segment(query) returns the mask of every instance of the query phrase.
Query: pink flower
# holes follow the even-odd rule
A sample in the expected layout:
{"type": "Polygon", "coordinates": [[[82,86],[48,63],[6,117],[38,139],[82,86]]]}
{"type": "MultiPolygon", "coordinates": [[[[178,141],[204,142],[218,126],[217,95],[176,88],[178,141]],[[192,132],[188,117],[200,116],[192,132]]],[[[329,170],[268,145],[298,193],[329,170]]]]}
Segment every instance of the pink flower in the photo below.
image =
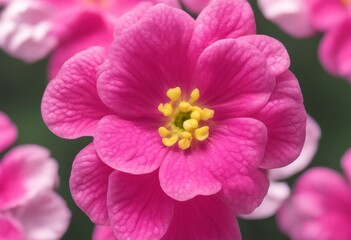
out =
{"type": "Polygon", "coordinates": [[[114,240],[116,239],[113,234],[111,227],[107,226],[102,226],[96,225],[94,229],[92,240],[114,240]]]}
{"type": "Polygon", "coordinates": [[[325,69],[332,74],[337,75],[343,77],[347,79],[351,82],[351,19],[347,19],[336,27],[328,32],[326,34],[322,40],[319,50],[319,55],[321,62],[325,69]]]}
{"type": "Polygon", "coordinates": [[[177,0],[152,0],[148,1],[134,0],[68,0],[64,1],[28,0],[17,0],[9,2],[1,15],[0,26],[0,46],[11,55],[27,62],[34,62],[46,56],[54,50],[49,69],[51,77],[55,76],[62,64],[75,53],[94,45],[105,46],[109,45],[112,41],[113,25],[121,15],[140,3],[144,4],[149,3],[165,2],[174,6],[178,6],[177,0]]]}
{"type": "Polygon", "coordinates": [[[268,189],[269,183],[265,169],[286,166],[298,157],[304,142],[306,115],[298,82],[289,69],[289,58],[283,45],[270,37],[255,34],[254,16],[248,3],[244,1],[219,0],[211,2],[202,12],[196,21],[183,11],[161,4],[148,9],[137,8],[120,18],[115,34],[115,39],[108,53],[102,48],[94,47],[76,55],[65,63],[57,76],[49,84],[43,97],[42,110],[44,120],[50,129],[59,136],[70,139],[85,136],[94,136],[94,142],[81,151],[74,161],[70,183],[73,197],[80,208],[98,225],[110,225],[117,239],[187,239],[197,235],[202,239],[238,239],[240,235],[235,218],[236,214],[250,213],[260,204],[268,189]]]}
{"type": "Polygon", "coordinates": [[[14,143],[17,137],[17,130],[15,126],[11,121],[4,113],[0,112],[0,134],[1,132],[0,139],[0,152],[4,150],[12,144],[14,143]]]}
{"type": "MultiPolygon", "coordinates": [[[[10,150],[2,159],[0,163],[0,239],[17,240],[59,239],[67,229],[70,217],[70,212],[62,198],[52,190],[57,183],[58,177],[58,166],[55,160],[50,157],[49,151],[42,147],[35,145],[23,145],[10,150]]],[[[9,134],[13,137],[16,132],[14,126],[4,114],[1,114],[2,118],[11,123],[11,128],[4,131],[0,127],[0,137],[9,134]]]]}
{"type": "Polygon", "coordinates": [[[263,200],[262,204],[251,213],[252,214],[240,216],[247,219],[261,219],[270,217],[274,215],[285,200],[289,197],[290,193],[290,189],[288,185],[284,182],[279,182],[279,181],[292,176],[297,173],[304,169],[309,165],[317,151],[318,147],[319,140],[321,135],[321,131],[316,121],[312,117],[308,116],[307,120],[306,129],[306,137],[304,145],[302,151],[300,155],[295,161],[288,165],[284,167],[276,169],[269,170],[270,185],[267,194],[263,200]]]}
{"type": "Polygon", "coordinates": [[[350,226],[351,215],[350,211],[351,207],[351,190],[350,186],[351,166],[351,149],[349,149],[342,159],[341,164],[344,171],[345,177],[333,170],[322,167],[317,167],[310,170],[301,176],[295,185],[292,195],[284,204],[278,213],[278,223],[282,231],[292,239],[329,240],[346,240],[350,239],[351,231],[350,226]]]}

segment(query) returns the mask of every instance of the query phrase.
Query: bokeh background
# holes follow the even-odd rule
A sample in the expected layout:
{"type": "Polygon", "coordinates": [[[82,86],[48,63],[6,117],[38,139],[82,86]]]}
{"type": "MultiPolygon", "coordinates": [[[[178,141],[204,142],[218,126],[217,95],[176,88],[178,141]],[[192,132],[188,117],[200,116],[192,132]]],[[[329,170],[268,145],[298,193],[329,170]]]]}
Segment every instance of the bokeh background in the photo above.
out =
{"type": "MultiPolygon", "coordinates": [[[[19,137],[16,144],[35,143],[46,147],[50,149],[53,157],[58,160],[60,167],[60,186],[58,191],[65,199],[73,214],[70,228],[62,239],[67,240],[82,240],[91,239],[93,225],[74,203],[71,197],[69,189],[69,179],[72,163],[75,156],[91,139],[87,138],[75,140],[66,140],[58,138],[48,130],[42,120],[40,110],[41,99],[47,83],[47,59],[30,65],[14,59],[0,51],[0,110],[9,115],[19,129],[19,137]]],[[[340,164],[340,157],[351,145],[351,85],[343,79],[331,76],[323,70],[318,60],[318,47],[321,35],[306,39],[295,39],[285,34],[278,28],[266,20],[259,11],[254,1],[250,1],[255,13],[258,33],[271,36],[279,40],[286,46],[291,58],[291,69],[299,80],[304,96],[306,109],[318,122],[322,130],[322,136],[317,154],[310,167],[317,166],[325,166],[341,172],[340,164]]],[[[244,240],[284,240],[289,239],[277,229],[275,218],[273,217],[263,220],[239,220],[244,240]]],[[[289,185],[293,185],[298,175],[288,179],[289,185]]]]}

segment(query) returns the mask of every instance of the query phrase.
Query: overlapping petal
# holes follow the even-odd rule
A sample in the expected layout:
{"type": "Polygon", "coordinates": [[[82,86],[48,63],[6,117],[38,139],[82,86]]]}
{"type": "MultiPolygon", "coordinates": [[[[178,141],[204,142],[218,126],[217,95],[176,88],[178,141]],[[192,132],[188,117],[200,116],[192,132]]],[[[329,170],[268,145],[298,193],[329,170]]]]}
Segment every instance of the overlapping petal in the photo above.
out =
{"type": "Polygon", "coordinates": [[[166,233],[173,216],[173,199],[169,198],[162,190],[159,183],[157,172],[149,174],[135,175],[126,174],[121,172],[115,171],[110,177],[109,183],[108,198],[107,202],[110,216],[111,227],[117,239],[126,239],[128,238],[137,240],[150,239],[160,239],[166,233]]]}
{"type": "Polygon", "coordinates": [[[235,38],[247,35],[255,34],[256,30],[253,12],[248,2],[244,0],[238,0],[234,1],[230,0],[220,0],[216,1],[213,1],[201,12],[196,21],[190,49],[194,57],[199,56],[206,47],[218,40],[229,38],[235,38]]]}
{"type": "Polygon", "coordinates": [[[93,144],[91,143],[78,154],[73,163],[70,181],[70,187],[73,199],[76,203],[90,218],[94,223],[104,225],[108,224],[107,200],[108,181],[109,175],[114,171],[101,161],[97,154],[93,144]]]}
{"type": "Polygon", "coordinates": [[[186,9],[190,10],[192,13],[196,13],[196,14],[200,13],[203,9],[209,2],[209,0],[182,0],[181,2],[185,5],[186,9]]]}
{"type": "Polygon", "coordinates": [[[183,11],[161,4],[155,6],[145,13],[142,19],[131,27],[125,30],[121,36],[117,37],[109,53],[108,60],[110,63],[110,68],[103,72],[98,80],[98,91],[101,98],[105,104],[113,109],[121,116],[131,118],[152,119],[156,119],[159,115],[157,108],[160,103],[166,100],[165,92],[171,87],[181,86],[189,91],[191,84],[191,80],[187,74],[187,56],[188,44],[193,28],[193,19],[183,11]]]}
{"type": "Polygon", "coordinates": [[[306,127],[306,113],[302,101],[302,95],[296,79],[290,72],[286,72],[276,78],[276,87],[268,103],[259,112],[254,114],[255,118],[263,122],[266,126],[268,130],[268,140],[263,161],[261,166],[265,168],[273,168],[282,167],[294,161],[300,154],[304,143],[306,127]]]}
{"type": "Polygon", "coordinates": [[[24,231],[20,222],[15,218],[10,215],[0,214],[0,227],[1,225],[0,232],[0,239],[5,240],[26,240],[25,236],[24,231]]]}
{"type": "Polygon", "coordinates": [[[0,112],[0,152],[1,152],[11,145],[12,144],[13,144],[17,137],[17,129],[16,127],[11,121],[4,113],[0,112]]]}
{"type": "Polygon", "coordinates": [[[75,138],[83,136],[92,136],[99,120],[104,116],[111,112],[101,101],[97,93],[96,86],[96,82],[98,67],[103,62],[105,54],[105,50],[99,47],[95,47],[87,50],[76,55],[66,62],[59,73],[48,85],[43,97],[42,104],[42,112],[43,118],[49,129],[59,136],[67,138],[75,138]]]}
{"type": "Polygon", "coordinates": [[[185,202],[175,202],[173,219],[166,235],[161,239],[164,240],[185,239],[202,240],[206,239],[207,240],[240,240],[241,236],[237,221],[233,216],[234,212],[216,196],[204,197],[200,196],[185,202]]]}
{"type": "Polygon", "coordinates": [[[14,211],[14,215],[19,219],[25,230],[26,239],[31,240],[36,240],[59,239],[64,234],[68,227],[71,215],[71,214],[64,200],[57,194],[50,190],[41,193],[37,196],[24,205],[17,207],[14,211]]]}
{"type": "Polygon", "coordinates": [[[117,170],[134,174],[142,174],[151,172],[157,169],[162,162],[169,149],[163,145],[157,130],[158,126],[154,123],[144,122],[143,123],[123,120],[116,116],[106,116],[99,123],[95,137],[94,142],[96,149],[102,161],[109,166],[117,170]]]}
{"type": "Polygon", "coordinates": [[[215,114],[214,118],[219,119],[242,116],[246,116],[256,111],[264,106],[267,102],[274,88],[275,83],[274,78],[270,70],[267,66],[265,55],[260,52],[257,48],[243,41],[239,41],[231,39],[218,41],[213,44],[204,51],[199,58],[196,70],[199,75],[198,77],[197,86],[200,90],[202,104],[214,110],[215,114]]]}
{"type": "Polygon", "coordinates": [[[114,235],[110,226],[104,226],[96,225],[94,229],[93,234],[92,240],[116,240],[115,236],[114,235]]]}
{"type": "Polygon", "coordinates": [[[13,149],[4,156],[0,166],[0,210],[4,210],[15,207],[26,202],[41,192],[48,189],[52,189],[55,185],[57,181],[57,176],[58,166],[56,161],[50,157],[50,154],[48,150],[42,147],[34,145],[23,145],[13,149]]]}

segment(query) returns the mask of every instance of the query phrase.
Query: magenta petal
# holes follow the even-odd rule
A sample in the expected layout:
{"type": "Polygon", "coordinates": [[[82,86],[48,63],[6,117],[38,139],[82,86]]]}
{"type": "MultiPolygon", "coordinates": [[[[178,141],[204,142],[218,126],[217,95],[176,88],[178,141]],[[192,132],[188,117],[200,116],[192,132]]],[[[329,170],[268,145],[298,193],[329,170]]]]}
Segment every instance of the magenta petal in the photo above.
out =
{"type": "Polygon", "coordinates": [[[348,79],[351,84],[351,68],[350,70],[351,62],[351,20],[347,18],[347,20],[340,24],[336,27],[326,33],[321,42],[319,50],[319,54],[320,60],[324,67],[331,73],[335,75],[344,77],[348,79]]]}
{"type": "Polygon", "coordinates": [[[188,63],[187,59],[188,47],[194,24],[194,20],[183,11],[163,4],[158,4],[147,11],[145,14],[137,23],[125,30],[121,36],[117,37],[111,48],[108,58],[110,67],[103,72],[98,80],[98,91],[101,98],[104,103],[116,111],[120,116],[128,118],[149,119],[155,120],[160,114],[157,109],[158,105],[163,102],[167,101],[166,92],[171,87],[181,86],[185,90],[189,91],[191,83],[188,76],[188,63]]]}
{"type": "Polygon", "coordinates": [[[156,172],[150,174],[136,175],[125,174],[121,172],[115,171],[110,177],[108,195],[108,206],[111,226],[117,239],[131,239],[135,240],[154,239],[160,239],[167,231],[173,215],[173,200],[166,195],[164,193],[160,187],[159,181],[156,172]]]}
{"type": "Polygon", "coordinates": [[[96,225],[94,229],[93,234],[92,240],[116,240],[116,239],[114,235],[110,226],[104,226],[96,225]]]}
{"type": "Polygon", "coordinates": [[[243,41],[253,45],[266,56],[267,60],[267,64],[273,72],[275,76],[277,76],[285,72],[289,68],[290,64],[290,59],[286,49],[282,43],[275,39],[264,35],[251,35],[247,36],[241,37],[236,40],[243,41]]]}
{"type": "Polygon", "coordinates": [[[92,46],[99,46],[106,47],[112,43],[112,37],[113,28],[111,24],[102,17],[99,13],[95,12],[82,11],[81,9],[76,13],[70,13],[78,15],[75,19],[74,24],[72,24],[68,27],[71,34],[66,38],[60,44],[53,52],[50,58],[49,71],[49,75],[50,79],[54,78],[64,63],[75,54],[92,46]]]}
{"type": "Polygon", "coordinates": [[[66,231],[69,225],[71,214],[64,200],[57,194],[50,190],[41,193],[35,198],[31,199],[28,203],[13,210],[14,215],[19,219],[25,229],[26,239],[30,240],[49,239],[55,240],[60,239],[66,231]]]}
{"type": "Polygon", "coordinates": [[[341,161],[341,165],[344,173],[350,183],[351,183],[351,148],[346,151],[346,152],[343,156],[341,161]]]}
{"type": "Polygon", "coordinates": [[[0,239],[3,240],[23,240],[27,239],[24,232],[22,225],[17,219],[10,215],[5,215],[0,213],[0,239]]]}
{"type": "Polygon", "coordinates": [[[169,148],[164,146],[158,132],[157,128],[154,123],[136,122],[132,122],[121,119],[115,116],[107,116],[102,119],[99,124],[97,130],[94,140],[95,147],[102,161],[114,169],[124,172],[135,174],[142,174],[151,172],[158,168],[163,160],[169,148]]]}
{"type": "Polygon", "coordinates": [[[0,112],[0,152],[4,150],[12,144],[14,143],[17,137],[17,129],[15,125],[12,122],[4,113],[0,112]]]}
{"type": "Polygon", "coordinates": [[[90,218],[94,223],[101,224],[108,224],[107,202],[108,179],[113,170],[103,163],[98,156],[92,143],[91,143],[80,152],[75,159],[72,168],[70,183],[70,187],[73,199],[76,203],[90,218]]]}
{"type": "Polygon", "coordinates": [[[197,86],[200,90],[201,94],[201,99],[205,100],[203,104],[215,111],[215,118],[228,118],[232,117],[245,116],[262,108],[267,102],[274,88],[275,82],[270,70],[267,66],[265,55],[250,44],[244,42],[231,39],[218,41],[204,50],[199,59],[196,70],[198,74],[197,86]]]}
{"type": "Polygon", "coordinates": [[[244,0],[220,0],[216,1],[212,1],[207,7],[205,7],[198,17],[196,21],[194,32],[191,44],[191,51],[198,55],[209,45],[218,40],[228,38],[235,38],[247,35],[255,34],[256,30],[253,12],[248,2],[244,0]]]}
{"type": "Polygon", "coordinates": [[[241,236],[237,221],[236,222],[235,214],[230,208],[215,196],[208,197],[197,197],[185,202],[177,202],[175,203],[173,219],[166,235],[161,239],[164,240],[186,239],[197,240],[241,240],[241,236]]]}
{"type": "Polygon", "coordinates": [[[90,136],[94,133],[97,123],[102,117],[110,112],[106,106],[100,100],[96,90],[96,82],[98,67],[104,60],[105,54],[105,50],[99,47],[95,47],[87,50],[76,55],[66,62],[56,77],[48,85],[44,94],[41,107],[43,118],[50,130],[54,132],[58,136],[71,139],[83,136],[90,136]]]}
{"type": "Polygon", "coordinates": [[[305,140],[306,124],[307,115],[303,105],[301,92],[297,80],[290,72],[286,72],[278,77],[275,89],[269,101],[264,108],[254,115],[255,118],[263,122],[266,126],[268,130],[268,140],[265,155],[261,165],[264,168],[276,168],[285,166],[295,160],[300,154],[305,140]]]}
{"type": "Polygon", "coordinates": [[[56,161],[50,157],[50,154],[48,150],[42,147],[35,145],[22,145],[13,149],[5,155],[0,165],[0,210],[4,210],[12,208],[25,203],[29,200],[34,197],[40,192],[54,187],[57,181],[58,175],[58,165],[56,161]]]}

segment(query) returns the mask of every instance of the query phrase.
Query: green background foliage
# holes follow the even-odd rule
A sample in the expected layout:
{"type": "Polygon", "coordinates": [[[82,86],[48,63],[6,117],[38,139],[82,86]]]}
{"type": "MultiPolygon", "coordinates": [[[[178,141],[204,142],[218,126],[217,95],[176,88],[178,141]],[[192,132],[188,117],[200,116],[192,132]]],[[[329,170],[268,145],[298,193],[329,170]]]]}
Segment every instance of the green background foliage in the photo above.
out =
{"type": "MultiPolygon", "coordinates": [[[[0,51],[0,111],[6,112],[19,128],[19,137],[16,144],[32,143],[41,145],[50,149],[53,157],[60,162],[60,186],[58,191],[65,199],[73,214],[71,225],[63,239],[68,240],[80,240],[91,239],[93,225],[85,214],[76,206],[71,197],[69,189],[69,179],[72,163],[75,155],[92,140],[88,138],[73,140],[67,140],[58,138],[47,129],[41,118],[40,105],[42,96],[47,83],[47,59],[30,65],[9,57],[4,53],[0,51]]],[[[255,3],[251,2],[256,13],[257,33],[272,36],[279,40],[286,46],[291,58],[291,69],[299,80],[304,96],[306,109],[318,122],[322,130],[322,136],[317,154],[311,166],[325,166],[340,171],[340,158],[347,148],[351,147],[351,86],[345,80],[331,76],[325,72],[319,63],[317,55],[319,42],[322,35],[306,39],[295,39],[287,35],[264,18],[258,10],[255,3]]],[[[275,217],[263,220],[239,220],[244,240],[280,240],[287,239],[276,226],[275,217]]],[[[288,179],[289,184],[293,185],[298,176],[288,179]]]]}

